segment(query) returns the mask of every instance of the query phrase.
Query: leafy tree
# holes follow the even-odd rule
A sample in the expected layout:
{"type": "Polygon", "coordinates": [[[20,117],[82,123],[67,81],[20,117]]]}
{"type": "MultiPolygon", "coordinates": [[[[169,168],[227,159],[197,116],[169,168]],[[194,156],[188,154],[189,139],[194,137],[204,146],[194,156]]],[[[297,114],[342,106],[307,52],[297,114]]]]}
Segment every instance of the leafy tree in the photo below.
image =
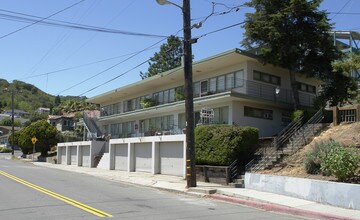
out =
{"type": "Polygon", "coordinates": [[[68,100],[62,103],[59,107],[61,112],[64,113],[69,113],[82,111],[87,110],[94,110],[98,109],[98,106],[94,104],[86,102],[85,100],[77,100],[71,99],[73,100],[68,100]]]}
{"type": "Polygon", "coordinates": [[[174,36],[170,36],[167,40],[167,43],[161,45],[160,50],[159,52],[155,53],[153,57],[150,60],[149,65],[148,72],[145,73],[141,72],[140,73],[141,78],[144,79],[158,74],[169,70],[177,67],[181,66],[181,58],[183,54],[183,47],[182,42],[178,37],[174,36]]]}
{"type": "Polygon", "coordinates": [[[55,101],[54,102],[56,106],[60,105],[61,101],[60,97],[58,94],[55,98],[55,101]]]}
{"type": "MultiPolygon", "coordinates": [[[[35,146],[35,151],[40,151],[42,156],[46,156],[51,147],[57,144],[60,137],[58,132],[55,127],[51,125],[45,120],[41,120],[31,124],[23,129],[15,133],[15,141],[22,150],[22,152],[26,154],[32,151],[33,147],[32,140],[31,142],[32,137],[36,137],[38,140],[35,146]]],[[[11,141],[11,135],[8,140],[11,141]]]]}
{"type": "Polygon", "coordinates": [[[332,106],[342,105],[348,102],[349,102],[356,97],[357,93],[357,87],[356,83],[354,79],[345,75],[344,74],[339,72],[336,72],[328,75],[330,76],[326,80],[325,78],[325,83],[322,89],[323,90],[320,95],[318,99],[322,100],[323,104],[321,105],[325,106],[325,102],[329,100],[329,105],[332,106]]]}
{"type": "MultiPolygon", "coordinates": [[[[5,126],[12,126],[12,121],[11,117],[7,117],[9,118],[5,118],[0,121],[0,125],[5,126]]],[[[18,119],[14,119],[14,126],[16,127],[20,127],[21,125],[21,121],[18,119]]]]}
{"type": "Polygon", "coordinates": [[[246,5],[255,8],[255,12],[246,14],[245,26],[245,37],[242,43],[246,48],[251,49],[259,48],[261,51],[260,57],[263,62],[283,67],[288,69],[293,95],[295,111],[300,108],[299,94],[295,77],[296,72],[303,73],[311,77],[318,77],[323,80],[332,70],[331,62],[339,58],[340,54],[336,50],[330,39],[331,24],[329,24],[326,12],[318,10],[322,0],[307,1],[309,0],[250,0],[246,5]]]}
{"type": "Polygon", "coordinates": [[[338,71],[343,73],[348,76],[351,76],[351,72],[360,70],[360,54],[352,53],[353,54],[349,54],[348,56],[341,60],[338,60],[333,63],[333,67],[335,71],[338,71]]]}

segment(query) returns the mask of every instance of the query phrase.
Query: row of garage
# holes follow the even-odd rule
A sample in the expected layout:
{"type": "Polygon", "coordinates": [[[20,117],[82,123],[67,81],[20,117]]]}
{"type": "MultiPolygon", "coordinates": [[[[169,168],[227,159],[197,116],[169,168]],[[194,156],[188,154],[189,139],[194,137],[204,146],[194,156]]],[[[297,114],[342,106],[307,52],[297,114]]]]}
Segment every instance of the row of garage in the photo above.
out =
{"type": "Polygon", "coordinates": [[[96,154],[95,152],[99,153],[105,148],[105,152],[101,158],[99,165],[102,164],[102,168],[113,170],[119,170],[131,172],[147,172],[155,174],[165,174],[185,177],[186,169],[185,167],[186,143],[185,135],[172,135],[170,136],[160,136],[133,138],[115,139],[111,139],[108,144],[108,148],[105,147],[106,143],[99,148],[99,144],[93,141],[85,142],[80,142],[64,143],[58,144],[58,163],[62,164],[82,166],[94,167],[94,161],[96,154]]]}

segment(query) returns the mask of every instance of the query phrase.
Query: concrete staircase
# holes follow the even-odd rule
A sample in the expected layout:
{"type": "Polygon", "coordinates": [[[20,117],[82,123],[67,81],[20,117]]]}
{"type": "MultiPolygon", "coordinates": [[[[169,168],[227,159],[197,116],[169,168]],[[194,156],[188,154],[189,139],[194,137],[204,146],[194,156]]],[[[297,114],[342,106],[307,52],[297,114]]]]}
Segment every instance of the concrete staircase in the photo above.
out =
{"type": "Polygon", "coordinates": [[[282,157],[291,155],[310,142],[327,124],[320,123],[323,118],[322,110],[319,110],[309,121],[303,124],[299,124],[298,122],[294,122],[281,132],[274,140],[271,146],[263,148],[259,151],[257,155],[255,153],[255,158],[246,165],[245,170],[248,172],[255,172],[260,170],[269,169],[279,162],[282,158],[282,157]]]}
{"type": "Polygon", "coordinates": [[[283,147],[279,149],[273,148],[267,148],[266,154],[258,157],[257,163],[260,166],[257,166],[257,170],[261,170],[270,169],[275,165],[285,156],[289,156],[295,153],[304,146],[310,143],[313,138],[323,129],[329,125],[320,123],[318,124],[313,124],[305,126],[300,129],[290,138],[288,143],[283,147]]]}
{"type": "Polygon", "coordinates": [[[97,166],[96,167],[101,169],[110,170],[110,153],[104,153],[101,157],[99,162],[97,166]]]}
{"type": "Polygon", "coordinates": [[[239,175],[238,175],[235,180],[234,178],[231,183],[227,184],[230,186],[228,187],[237,188],[245,188],[245,175],[243,174],[239,175]]]}

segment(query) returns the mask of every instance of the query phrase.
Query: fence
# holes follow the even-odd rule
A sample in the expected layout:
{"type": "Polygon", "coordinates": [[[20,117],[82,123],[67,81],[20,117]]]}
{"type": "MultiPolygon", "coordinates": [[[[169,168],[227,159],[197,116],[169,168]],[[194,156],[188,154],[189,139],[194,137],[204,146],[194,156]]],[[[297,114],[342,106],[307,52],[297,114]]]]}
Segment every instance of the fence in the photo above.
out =
{"type": "Polygon", "coordinates": [[[356,122],[360,122],[360,105],[352,105],[354,106],[338,107],[333,107],[333,121],[334,125],[338,125],[343,122],[347,122],[351,123],[356,122]]]}

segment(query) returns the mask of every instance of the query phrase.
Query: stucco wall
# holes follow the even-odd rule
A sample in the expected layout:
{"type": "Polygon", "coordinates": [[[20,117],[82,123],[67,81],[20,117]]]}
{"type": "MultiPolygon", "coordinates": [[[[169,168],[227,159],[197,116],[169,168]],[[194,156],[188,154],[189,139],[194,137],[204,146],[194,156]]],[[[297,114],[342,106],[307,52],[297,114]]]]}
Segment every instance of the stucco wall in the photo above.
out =
{"type": "Polygon", "coordinates": [[[268,192],[290,196],[308,200],[340,207],[360,210],[360,185],[356,184],[341,183],[308,179],[290,177],[269,175],[250,173],[245,173],[245,188],[268,192]]]}

